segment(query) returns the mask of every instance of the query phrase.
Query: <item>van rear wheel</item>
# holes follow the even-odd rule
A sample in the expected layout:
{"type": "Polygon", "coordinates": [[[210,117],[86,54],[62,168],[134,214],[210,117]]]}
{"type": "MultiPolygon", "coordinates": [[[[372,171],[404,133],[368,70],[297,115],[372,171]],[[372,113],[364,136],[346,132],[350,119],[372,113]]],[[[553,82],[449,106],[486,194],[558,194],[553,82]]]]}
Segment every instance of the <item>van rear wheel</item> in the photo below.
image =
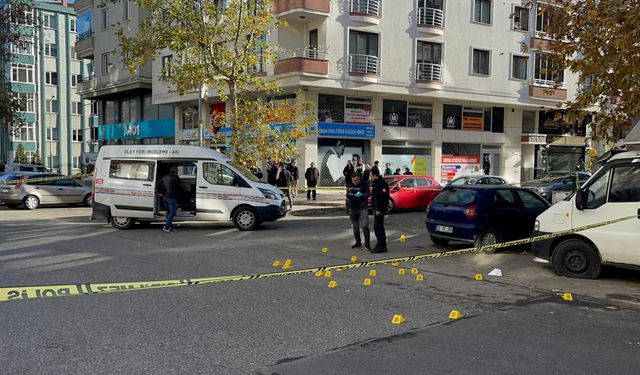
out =
{"type": "Polygon", "coordinates": [[[599,256],[595,248],[585,241],[578,239],[570,239],[562,242],[557,246],[551,257],[551,263],[553,271],[558,275],[576,278],[594,279],[600,276],[602,268],[599,256]]]}
{"type": "Polygon", "coordinates": [[[256,229],[259,226],[260,222],[257,212],[253,208],[249,207],[242,207],[237,209],[233,216],[233,223],[239,230],[244,231],[248,231],[256,229]]]}
{"type": "Polygon", "coordinates": [[[110,221],[112,226],[117,229],[122,230],[129,229],[134,225],[135,221],[135,219],[127,217],[122,217],[112,216],[110,221]]]}

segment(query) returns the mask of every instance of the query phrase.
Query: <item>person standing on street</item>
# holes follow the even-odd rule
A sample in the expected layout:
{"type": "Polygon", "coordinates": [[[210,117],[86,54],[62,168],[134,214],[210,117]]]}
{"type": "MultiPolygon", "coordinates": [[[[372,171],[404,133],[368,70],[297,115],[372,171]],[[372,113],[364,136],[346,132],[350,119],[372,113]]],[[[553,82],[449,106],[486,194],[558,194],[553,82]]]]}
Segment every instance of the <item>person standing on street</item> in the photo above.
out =
{"type": "Polygon", "coordinates": [[[371,170],[371,179],[373,182],[373,186],[371,195],[372,203],[372,207],[374,214],[374,231],[377,242],[375,247],[370,251],[373,253],[380,253],[387,252],[387,247],[386,234],[384,226],[384,218],[389,202],[389,186],[385,179],[381,177],[379,169],[376,168],[371,170]]]}
{"type": "Polygon", "coordinates": [[[292,208],[291,191],[291,173],[287,170],[282,162],[278,164],[278,167],[276,177],[276,186],[282,190],[287,198],[289,203],[289,207],[292,208]]]}
{"type": "Polygon", "coordinates": [[[352,248],[357,248],[362,246],[360,231],[361,228],[364,234],[365,248],[370,251],[371,250],[368,214],[368,199],[370,195],[369,183],[362,180],[360,174],[353,172],[351,179],[351,183],[347,190],[346,199],[346,203],[353,229],[353,233],[356,241],[352,248]]]}
{"type": "Polygon", "coordinates": [[[414,174],[410,171],[409,167],[405,167],[405,173],[404,171],[403,175],[412,175],[414,174]]]}
{"type": "Polygon", "coordinates": [[[316,199],[316,191],[317,183],[319,179],[319,172],[315,165],[313,161],[307,169],[306,168],[305,174],[305,178],[308,189],[307,190],[307,200],[311,199],[312,195],[314,202],[316,199]]]}
{"type": "Polygon", "coordinates": [[[297,194],[297,189],[299,177],[299,169],[295,160],[293,160],[289,165],[289,171],[291,174],[292,179],[291,184],[291,196],[293,200],[296,200],[297,194]]]}
{"type": "Polygon", "coordinates": [[[178,176],[178,169],[174,165],[170,170],[169,174],[164,175],[158,182],[157,190],[159,195],[163,198],[167,211],[165,224],[163,228],[163,232],[172,232],[175,228],[173,224],[173,220],[177,211],[177,200],[179,196],[181,184],[180,180],[178,176]]]}
{"type": "Polygon", "coordinates": [[[347,160],[347,164],[343,170],[343,174],[346,186],[348,187],[350,185],[351,181],[351,175],[355,172],[355,168],[353,163],[352,160],[347,160]]]}
{"type": "Polygon", "coordinates": [[[386,163],[385,166],[384,175],[386,176],[394,174],[391,168],[391,164],[390,163],[386,163]]]}

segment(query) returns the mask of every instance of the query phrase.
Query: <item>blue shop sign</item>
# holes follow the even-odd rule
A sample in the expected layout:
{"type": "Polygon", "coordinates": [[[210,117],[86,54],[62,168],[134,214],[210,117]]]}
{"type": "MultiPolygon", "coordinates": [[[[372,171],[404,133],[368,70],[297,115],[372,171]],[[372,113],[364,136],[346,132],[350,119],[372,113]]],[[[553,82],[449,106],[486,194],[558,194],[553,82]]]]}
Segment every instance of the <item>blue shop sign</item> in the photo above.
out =
{"type": "Polygon", "coordinates": [[[102,125],[98,127],[98,133],[99,140],[110,140],[133,139],[156,138],[169,138],[175,136],[175,119],[163,119],[161,120],[155,120],[115,124],[102,125]]]}
{"type": "Polygon", "coordinates": [[[362,125],[354,124],[336,123],[320,122],[317,124],[318,134],[321,137],[328,137],[351,138],[369,138],[367,139],[375,138],[375,125],[362,125]]]}

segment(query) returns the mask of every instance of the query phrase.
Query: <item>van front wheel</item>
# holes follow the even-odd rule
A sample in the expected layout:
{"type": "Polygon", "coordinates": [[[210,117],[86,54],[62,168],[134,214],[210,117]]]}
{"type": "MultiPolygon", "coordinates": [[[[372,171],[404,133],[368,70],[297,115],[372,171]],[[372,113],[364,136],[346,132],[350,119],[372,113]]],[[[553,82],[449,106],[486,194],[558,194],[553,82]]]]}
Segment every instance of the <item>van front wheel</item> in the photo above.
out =
{"type": "Polygon", "coordinates": [[[253,208],[247,207],[244,207],[237,209],[233,216],[233,223],[239,230],[244,231],[248,231],[253,230],[257,228],[260,222],[257,213],[253,208]]]}
{"type": "Polygon", "coordinates": [[[122,217],[112,216],[110,221],[112,226],[117,229],[123,230],[128,229],[129,229],[134,225],[135,221],[135,219],[127,217],[122,217]]]}
{"type": "Polygon", "coordinates": [[[582,240],[576,239],[570,239],[562,242],[558,245],[552,255],[551,260],[552,268],[556,274],[574,278],[579,278],[594,279],[600,276],[602,269],[600,259],[596,250],[588,243],[582,240]]]}

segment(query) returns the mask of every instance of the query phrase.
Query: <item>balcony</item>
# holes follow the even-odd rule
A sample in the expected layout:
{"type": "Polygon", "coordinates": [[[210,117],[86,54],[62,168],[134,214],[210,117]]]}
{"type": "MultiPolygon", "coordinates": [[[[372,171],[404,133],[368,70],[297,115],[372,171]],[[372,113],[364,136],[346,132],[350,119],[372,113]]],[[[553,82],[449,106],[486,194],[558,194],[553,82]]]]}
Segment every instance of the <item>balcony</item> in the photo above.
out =
{"type": "Polygon", "coordinates": [[[96,90],[97,86],[97,80],[96,78],[92,78],[86,77],[80,82],[79,81],[77,85],[76,92],[80,95],[81,95],[85,94],[94,90],[96,90]]]}
{"type": "Polygon", "coordinates": [[[75,46],[76,55],[78,59],[94,59],[94,54],[95,44],[93,30],[88,30],[77,35],[77,40],[75,46]]]}
{"type": "Polygon", "coordinates": [[[311,48],[302,48],[293,50],[280,57],[275,66],[274,72],[276,75],[299,72],[303,74],[327,76],[328,72],[328,59],[327,53],[311,48]]]}
{"type": "Polygon", "coordinates": [[[534,79],[529,85],[529,96],[534,98],[558,101],[567,100],[567,91],[565,82],[559,83],[553,81],[541,79],[534,79]]]}
{"type": "Polygon", "coordinates": [[[274,12],[278,18],[279,17],[295,22],[307,22],[316,20],[321,18],[325,18],[330,15],[331,7],[331,0],[274,0],[274,12]]]}
{"type": "Polygon", "coordinates": [[[545,38],[546,34],[538,32],[536,32],[534,37],[531,37],[530,42],[530,50],[544,51],[548,51],[550,42],[549,39],[545,38]]]}
{"type": "Polygon", "coordinates": [[[374,25],[378,25],[380,23],[381,9],[380,4],[382,0],[350,0],[350,18],[355,21],[374,25]]]}
{"type": "Polygon", "coordinates": [[[424,63],[416,63],[416,84],[420,87],[428,89],[438,89],[442,87],[442,64],[424,63]]]}
{"type": "Polygon", "coordinates": [[[351,54],[348,58],[349,75],[357,80],[372,83],[377,83],[379,72],[379,58],[376,56],[356,54],[351,54]]]}
{"type": "Polygon", "coordinates": [[[444,34],[444,14],[443,10],[432,8],[427,7],[423,8],[419,8],[416,14],[417,20],[416,18],[417,27],[418,31],[425,33],[430,34],[441,36],[444,34]]]}

